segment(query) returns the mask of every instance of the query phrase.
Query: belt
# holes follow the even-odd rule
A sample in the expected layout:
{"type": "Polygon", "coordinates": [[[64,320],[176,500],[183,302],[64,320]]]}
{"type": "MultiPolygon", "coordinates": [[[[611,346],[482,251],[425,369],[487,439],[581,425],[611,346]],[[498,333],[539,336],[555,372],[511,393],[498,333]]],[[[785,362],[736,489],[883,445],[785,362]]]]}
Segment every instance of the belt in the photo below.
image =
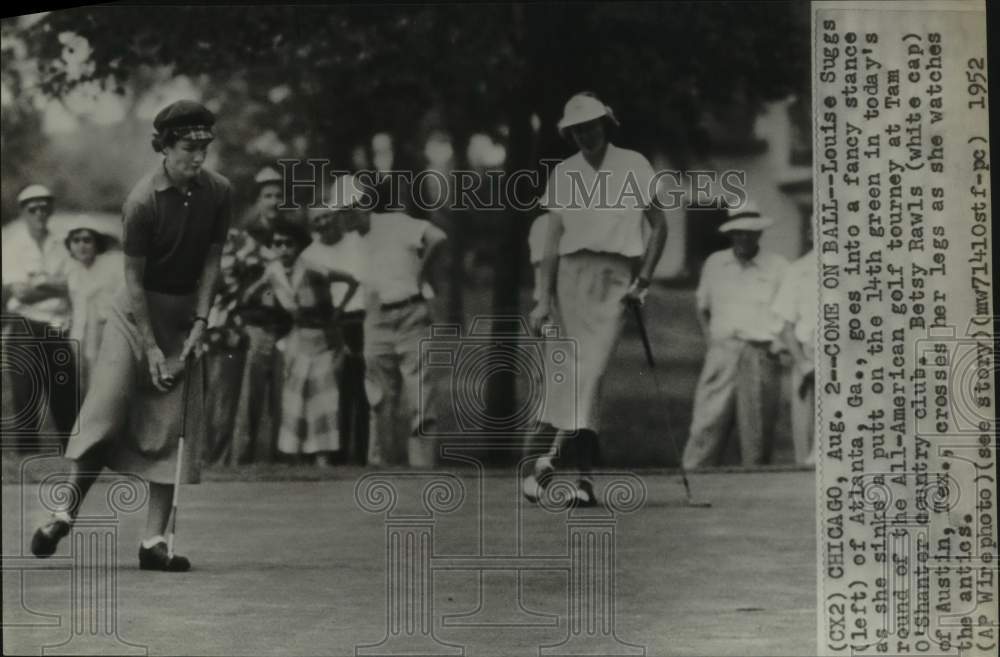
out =
{"type": "Polygon", "coordinates": [[[339,316],[339,321],[343,323],[358,322],[363,322],[366,314],[365,310],[356,310],[354,311],[346,312],[339,316]]]}
{"type": "Polygon", "coordinates": [[[324,318],[298,318],[294,320],[294,326],[298,328],[311,329],[320,329],[324,330],[334,326],[332,319],[324,318]]]}
{"type": "Polygon", "coordinates": [[[425,301],[424,297],[420,294],[415,294],[408,298],[402,300],[381,305],[380,308],[383,311],[389,311],[402,308],[412,304],[425,301]]]}

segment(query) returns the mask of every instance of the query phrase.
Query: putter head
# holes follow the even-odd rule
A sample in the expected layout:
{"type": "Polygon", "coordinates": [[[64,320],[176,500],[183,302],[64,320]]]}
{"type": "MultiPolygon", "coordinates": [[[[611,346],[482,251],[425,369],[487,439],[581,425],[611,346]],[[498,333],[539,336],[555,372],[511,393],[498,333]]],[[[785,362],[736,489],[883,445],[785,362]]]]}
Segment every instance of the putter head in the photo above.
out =
{"type": "Polygon", "coordinates": [[[705,500],[694,500],[689,497],[686,501],[686,505],[690,507],[697,508],[711,508],[713,504],[709,501],[705,500]]]}

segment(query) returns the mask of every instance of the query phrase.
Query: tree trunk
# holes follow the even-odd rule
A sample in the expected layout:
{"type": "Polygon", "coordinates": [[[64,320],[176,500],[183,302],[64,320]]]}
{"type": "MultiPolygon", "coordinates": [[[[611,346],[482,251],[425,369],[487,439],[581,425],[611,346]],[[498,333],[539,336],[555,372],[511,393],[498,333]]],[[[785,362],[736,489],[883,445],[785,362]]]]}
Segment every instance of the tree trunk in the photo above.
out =
{"type": "MultiPolygon", "coordinates": [[[[497,316],[522,316],[520,297],[522,273],[527,266],[527,237],[532,211],[519,208],[508,199],[502,216],[504,223],[494,261],[493,314],[497,316]]],[[[516,104],[510,111],[510,138],[506,173],[522,170],[533,170],[537,164],[534,134],[530,120],[531,114],[530,95],[515,94],[516,104]]],[[[513,372],[500,369],[489,378],[488,401],[488,412],[491,419],[512,418],[517,407],[516,379],[513,372]]],[[[505,322],[500,326],[494,326],[494,344],[510,343],[510,322],[505,322]]],[[[516,198],[523,202],[531,198],[535,192],[526,181],[521,181],[516,190],[516,198]]],[[[496,459],[509,458],[512,453],[508,450],[495,455],[496,459]]],[[[505,357],[495,350],[493,363],[499,363],[505,357]]]]}

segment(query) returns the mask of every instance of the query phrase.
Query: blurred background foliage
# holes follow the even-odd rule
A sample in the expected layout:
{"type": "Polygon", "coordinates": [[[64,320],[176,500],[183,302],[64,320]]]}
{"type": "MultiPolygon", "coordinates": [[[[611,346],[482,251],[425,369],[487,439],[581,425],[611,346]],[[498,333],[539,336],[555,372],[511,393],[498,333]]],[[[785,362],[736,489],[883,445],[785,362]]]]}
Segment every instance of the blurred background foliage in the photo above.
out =
{"type": "Polygon", "coordinates": [[[218,157],[225,172],[242,190],[260,164],[282,157],[323,157],[340,167],[351,166],[354,151],[382,130],[394,136],[398,162],[420,167],[428,135],[441,130],[451,138],[459,167],[470,135],[484,132],[507,146],[507,166],[533,166],[539,157],[564,157],[570,150],[553,129],[567,96],[581,89],[594,90],[624,119],[619,141],[646,152],[668,152],[678,163],[711,147],[707,121],[750,126],[761,103],[808,90],[808,2],[692,2],[688,3],[559,3],[290,6],[93,6],[3,20],[3,217],[9,220],[17,185],[35,172],[59,189],[62,203],[113,210],[148,158],[149,117],[138,111],[150,97],[162,96],[168,82],[180,77],[220,115],[218,157]],[[104,91],[118,93],[126,105],[116,124],[97,123],[77,114],[78,129],[53,138],[42,129],[41,107],[104,91]]]}

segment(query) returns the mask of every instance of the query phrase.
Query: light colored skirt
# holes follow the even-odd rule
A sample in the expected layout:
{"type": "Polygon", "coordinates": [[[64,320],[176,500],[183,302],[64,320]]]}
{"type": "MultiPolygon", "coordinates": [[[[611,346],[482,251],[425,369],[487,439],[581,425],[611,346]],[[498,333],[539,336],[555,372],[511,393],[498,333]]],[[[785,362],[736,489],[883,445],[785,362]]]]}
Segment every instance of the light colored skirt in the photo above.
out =
{"type": "MultiPolygon", "coordinates": [[[[136,474],[153,483],[174,483],[179,435],[186,437],[181,479],[182,483],[197,483],[200,479],[201,451],[204,440],[204,359],[198,359],[182,374],[170,392],[160,392],[153,387],[141,338],[132,313],[127,291],[123,289],[115,297],[104,331],[98,355],[90,374],[90,386],[66,450],[66,458],[87,460],[119,472],[136,474]],[[187,386],[188,399],[186,423],[182,422],[184,402],[185,378],[189,378],[187,386]]],[[[169,295],[146,291],[146,295],[151,325],[158,344],[168,361],[177,361],[190,328],[196,305],[195,295],[169,295]]]]}
{"type": "Polygon", "coordinates": [[[557,298],[553,315],[560,332],[558,338],[546,339],[546,382],[541,420],[563,431],[574,431],[582,429],[599,430],[600,393],[603,377],[624,325],[624,298],[631,281],[632,259],[617,254],[582,251],[560,257],[557,277],[557,298]],[[556,363],[560,358],[553,358],[554,351],[568,349],[570,360],[560,364],[556,363]]]}
{"type": "Polygon", "coordinates": [[[329,347],[326,333],[321,329],[295,327],[288,337],[284,354],[285,369],[281,405],[281,422],[278,441],[278,450],[286,454],[314,454],[319,452],[339,450],[340,442],[338,424],[339,391],[336,379],[338,352],[329,347]]]}

